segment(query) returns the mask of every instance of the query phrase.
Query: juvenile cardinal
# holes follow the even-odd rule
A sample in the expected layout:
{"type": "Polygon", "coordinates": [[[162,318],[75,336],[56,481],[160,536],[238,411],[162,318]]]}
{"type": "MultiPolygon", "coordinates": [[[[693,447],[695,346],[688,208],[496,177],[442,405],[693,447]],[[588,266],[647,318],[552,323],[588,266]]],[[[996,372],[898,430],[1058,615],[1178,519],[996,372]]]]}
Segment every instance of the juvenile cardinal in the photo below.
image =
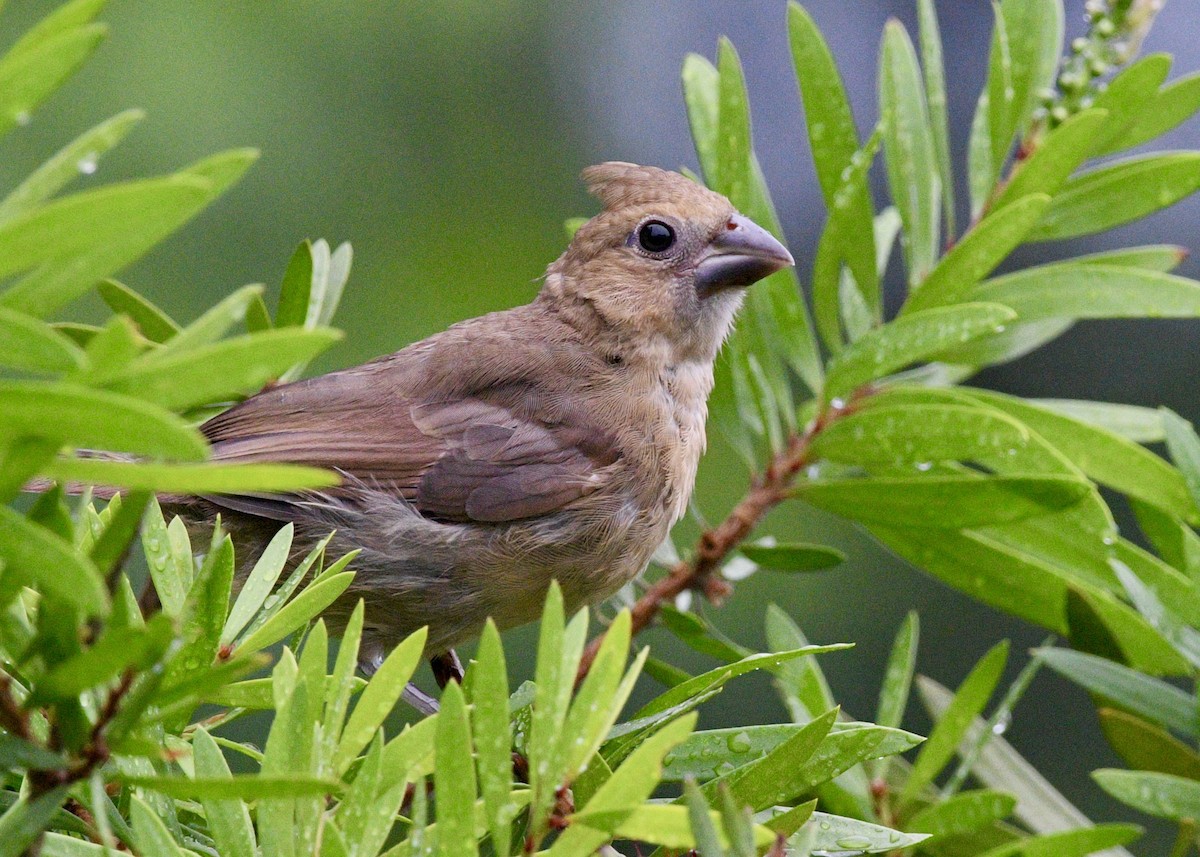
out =
{"type": "Polygon", "coordinates": [[[353,586],[327,614],[336,627],[360,598],[365,601],[364,657],[378,659],[417,627],[429,626],[427,653],[436,656],[477,635],[490,615],[502,629],[536,619],[551,579],[559,581],[569,609],[601,600],[641,572],[687,506],[705,439],[706,400],[713,385],[713,362],[743,298],[743,288],[794,262],[786,248],[719,195],[674,172],[611,161],[585,170],[582,177],[605,209],[581,227],[565,253],[548,267],[540,294],[528,305],[475,318],[365,365],[263,391],[204,424],[216,460],[288,462],[328,467],[342,474],[342,486],[319,494],[282,497],[219,496],[194,500],[183,514],[200,521],[220,512],[243,557],[252,558],[284,522],[294,522],[299,545],[337,531],[332,550],[360,549],[353,586]]]}

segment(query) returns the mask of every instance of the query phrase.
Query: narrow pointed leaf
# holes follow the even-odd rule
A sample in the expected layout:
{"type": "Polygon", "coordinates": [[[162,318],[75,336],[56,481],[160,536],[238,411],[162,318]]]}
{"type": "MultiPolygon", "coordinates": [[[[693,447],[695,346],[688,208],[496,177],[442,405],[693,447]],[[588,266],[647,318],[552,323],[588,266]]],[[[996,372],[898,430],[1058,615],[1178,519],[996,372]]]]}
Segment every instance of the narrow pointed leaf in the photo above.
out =
{"type": "Polygon", "coordinates": [[[830,364],[825,391],[826,400],[847,396],[862,385],[929,358],[952,347],[995,333],[1017,316],[1006,306],[994,303],[968,303],[911,313],[863,336],[830,364]]]}
{"type": "Polygon", "coordinates": [[[1193,73],[1172,81],[1161,89],[1122,137],[1111,144],[1106,151],[1096,153],[1103,154],[1135,147],[1154,139],[1174,129],[1200,110],[1200,73],[1193,73]]]}
{"type": "Polygon", "coordinates": [[[879,86],[881,119],[884,129],[884,153],[892,199],[900,213],[904,225],[903,242],[910,286],[924,281],[938,256],[940,193],[936,158],[916,53],[906,31],[900,23],[892,20],[886,25],[881,52],[879,86]]]}
{"type": "Polygon", "coordinates": [[[43,471],[47,476],[58,481],[113,486],[137,490],[148,490],[194,494],[234,494],[244,492],[286,492],[327,487],[339,484],[340,478],[334,472],[311,467],[282,464],[166,464],[107,461],[95,459],[58,458],[43,471]]]}
{"type": "Polygon", "coordinates": [[[200,433],[180,418],[157,406],[129,397],[67,384],[30,381],[0,381],[0,435],[46,437],[66,445],[195,461],[205,457],[206,445],[200,433]]]}
{"type": "Polygon", "coordinates": [[[1133,713],[1190,736],[1195,736],[1200,728],[1196,701],[1194,697],[1163,681],[1096,656],[1060,648],[1046,648],[1036,650],[1047,666],[1090,691],[1133,713]]]}
{"type": "Polygon", "coordinates": [[[983,477],[961,476],[919,476],[911,478],[871,478],[804,482],[794,489],[794,496],[825,510],[859,521],[887,526],[911,526],[952,530],[1020,520],[1070,506],[1080,501],[1088,492],[1088,485],[1072,477],[1055,476],[983,477]]]}
{"type": "Polygon", "coordinates": [[[29,315],[5,308],[0,308],[0,365],[13,369],[42,373],[63,372],[83,367],[87,359],[83,351],[66,336],[40,320],[29,315]]]}
{"type": "Polygon", "coordinates": [[[1176,152],[1150,155],[1127,159],[1090,171],[1068,181],[1046,211],[1041,221],[1030,234],[1031,241],[1057,240],[1103,231],[1141,218],[1174,204],[1200,188],[1200,152],[1176,152]]]}
{"type": "Polygon", "coordinates": [[[917,290],[913,292],[904,309],[908,312],[959,303],[972,293],[972,288],[1006,258],[1024,239],[1050,202],[1050,197],[1040,192],[1021,198],[980,221],[940,260],[917,290]]]}
{"type": "Polygon", "coordinates": [[[143,119],[145,114],[139,110],[127,110],[92,128],[64,147],[28,176],[0,202],[0,222],[22,215],[47,200],[67,184],[81,175],[95,170],[98,158],[122,141],[135,125],[143,119]]]}
{"type": "Polygon", "coordinates": [[[983,711],[998,683],[1006,663],[1009,645],[1003,640],[982,657],[961,684],[953,700],[936,722],[927,740],[919,752],[900,795],[901,802],[908,802],[918,795],[925,786],[932,782],[952,758],[974,719],[983,711]]]}

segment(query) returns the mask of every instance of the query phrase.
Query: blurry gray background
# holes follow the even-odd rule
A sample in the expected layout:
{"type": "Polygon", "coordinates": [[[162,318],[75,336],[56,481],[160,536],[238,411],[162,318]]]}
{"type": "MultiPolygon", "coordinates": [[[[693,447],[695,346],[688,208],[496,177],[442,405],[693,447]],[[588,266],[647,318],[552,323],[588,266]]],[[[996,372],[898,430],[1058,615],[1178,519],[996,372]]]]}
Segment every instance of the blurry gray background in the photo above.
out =
{"type": "MultiPolygon", "coordinates": [[[[353,241],[356,263],[338,321],[349,338],[320,361],[319,369],[350,365],[428,335],[459,319],[526,301],[535,294],[539,273],[564,247],[563,219],[596,211],[576,178],[581,167],[607,158],[695,168],[678,81],[688,51],[713,56],[717,36],[728,34],[741,53],[750,91],[757,148],[804,280],[823,218],[788,49],[783,2],[474,2],[370,3],[328,0],[247,3],[194,0],[118,1],[104,15],[112,34],[93,62],[4,144],[0,185],[6,188],[69,138],[127,106],[144,107],[149,119],[86,180],[100,182],[174,169],[224,147],[257,145],[264,157],[232,192],[124,276],[177,317],[187,319],[246,281],[276,285],[293,247],[303,237],[353,241]]],[[[920,670],[953,687],[993,641],[1012,638],[1015,670],[1043,634],[965,599],[896,561],[844,525],[794,504],[774,513],[767,529],[784,538],[826,540],[848,551],[853,561],[821,576],[759,575],[741,585],[731,603],[710,616],[747,646],[760,646],[763,607],[774,600],[791,613],[815,642],[856,641],[858,648],[822,660],[838,699],[857,717],[871,717],[889,641],[906,610],[916,607],[922,615],[920,670]]],[[[1200,323],[1084,323],[1048,348],[979,378],[978,383],[1023,395],[1091,398],[1172,407],[1194,420],[1200,418],[1194,370],[1200,323]]],[[[1130,818],[1092,786],[1086,771],[1116,761],[1103,749],[1087,697],[1063,682],[1043,674],[1020,706],[1008,737],[1081,807],[1099,817],[1130,818]]],[[[812,0],[808,6],[832,45],[863,130],[875,121],[875,62],[881,27],[893,15],[915,30],[914,0],[812,0]]],[[[945,41],[954,157],[962,165],[970,116],[984,76],[992,14],[987,0],[941,0],[938,6],[945,41]]],[[[1118,245],[1169,241],[1197,248],[1200,199],[1193,198],[1148,220],[1095,238],[1020,251],[1016,265],[1118,245]]],[[[1176,54],[1175,75],[1200,69],[1200,0],[1169,0],[1144,49],[1176,54]]],[[[761,722],[784,716],[764,679],[737,683],[704,710],[708,726],[761,722]]],[[[698,493],[704,513],[716,520],[735,500],[746,476],[718,442],[703,465],[698,493]]],[[[0,21],[6,43],[54,3],[11,2],[0,21]]],[[[656,632],[647,637],[658,652],[695,671],[711,666],[656,632]]],[[[509,634],[514,675],[527,675],[531,629],[509,634]]],[[[1172,149],[1200,145],[1200,125],[1194,119],[1165,141],[1172,149]]],[[[1082,0],[1067,2],[1068,39],[1083,30],[1082,0]]],[[[913,705],[908,726],[921,731],[928,724],[913,705]]],[[[1181,273],[1200,275],[1194,258],[1181,273]]],[[[79,316],[98,311],[84,301],[79,316]]]]}

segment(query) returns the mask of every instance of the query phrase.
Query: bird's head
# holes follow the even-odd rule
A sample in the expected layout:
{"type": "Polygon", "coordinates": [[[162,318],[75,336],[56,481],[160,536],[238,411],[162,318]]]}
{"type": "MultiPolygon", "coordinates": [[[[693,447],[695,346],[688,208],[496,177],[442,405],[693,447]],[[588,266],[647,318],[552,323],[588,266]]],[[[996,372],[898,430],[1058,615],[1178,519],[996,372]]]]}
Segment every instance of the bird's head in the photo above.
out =
{"type": "Polygon", "coordinates": [[[588,305],[616,335],[631,341],[657,339],[681,356],[712,359],[729,329],[746,287],[795,261],[785,247],[768,232],[735,210],[728,199],[677,173],[623,162],[609,162],[587,168],[582,175],[590,191],[600,199],[605,209],[579,228],[569,248],[548,270],[547,291],[588,305]]]}

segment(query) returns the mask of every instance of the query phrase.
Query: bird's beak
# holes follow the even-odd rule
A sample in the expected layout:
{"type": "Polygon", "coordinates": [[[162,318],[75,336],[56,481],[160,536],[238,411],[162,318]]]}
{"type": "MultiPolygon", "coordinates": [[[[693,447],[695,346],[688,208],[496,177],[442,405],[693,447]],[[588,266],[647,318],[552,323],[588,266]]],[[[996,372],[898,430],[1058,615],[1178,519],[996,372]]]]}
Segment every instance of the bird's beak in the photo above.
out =
{"type": "Polygon", "coordinates": [[[703,297],[727,288],[748,286],[783,268],[794,264],[794,259],[787,249],[767,231],[739,213],[728,220],[727,227],[710,242],[708,250],[695,269],[694,282],[698,294],[703,297]]]}

